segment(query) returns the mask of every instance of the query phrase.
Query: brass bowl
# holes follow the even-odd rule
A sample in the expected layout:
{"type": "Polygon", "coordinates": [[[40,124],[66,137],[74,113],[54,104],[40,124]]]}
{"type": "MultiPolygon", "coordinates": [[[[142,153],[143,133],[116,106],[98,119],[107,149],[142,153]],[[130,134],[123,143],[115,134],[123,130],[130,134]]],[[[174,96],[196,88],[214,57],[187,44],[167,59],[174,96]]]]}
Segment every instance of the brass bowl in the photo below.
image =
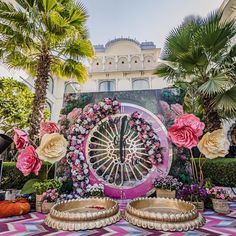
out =
{"type": "Polygon", "coordinates": [[[168,231],[183,231],[192,230],[200,227],[205,224],[205,220],[202,216],[197,210],[195,206],[191,203],[176,199],[162,198],[138,198],[128,203],[125,213],[125,219],[132,224],[136,225],[140,227],[159,230],[168,231]]]}
{"type": "Polygon", "coordinates": [[[117,222],[121,217],[118,204],[117,202],[111,199],[107,198],[84,198],[86,199],[71,200],[56,204],[52,208],[50,212],[47,216],[45,220],[45,224],[53,228],[61,230],[81,230],[99,228],[117,222]]]}

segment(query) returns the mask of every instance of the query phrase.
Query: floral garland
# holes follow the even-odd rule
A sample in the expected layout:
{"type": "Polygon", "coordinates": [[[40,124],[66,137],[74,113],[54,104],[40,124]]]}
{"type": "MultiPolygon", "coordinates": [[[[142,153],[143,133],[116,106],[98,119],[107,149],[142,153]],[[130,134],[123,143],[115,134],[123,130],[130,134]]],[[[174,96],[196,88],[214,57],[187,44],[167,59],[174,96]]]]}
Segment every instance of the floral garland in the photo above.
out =
{"type": "Polygon", "coordinates": [[[85,160],[85,156],[83,151],[84,147],[84,142],[90,130],[94,128],[97,123],[106,117],[118,113],[120,107],[120,103],[115,99],[105,98],[104,100],[90,107],[76,120],[75,124],[71,126],[70,130],[70,134],[68,135],[68,139],[70,143],[69,149],[67,153],[67,161],[71,169],[71,172],[74,190],[72,197],[77,197],[84,196],[86,192],[86,187],[89,183],[88,172],[89,174],[88,166],[85,160]]]}
{"type": "MultiPolygon", "coordinates": [[[[115,122],[111,117],[111,115],[118,114],[120,107],[120,103],[115,99],[106,98],[97,104],[89,105],[75,122],[70,128],[69,131],[68,140],[70,144],[68,150],[66,158],[71,170],[71,175],[73,183],[73,194],[69,194],[69,198],[73,198],[82,197],[86,194],[87,187],[89,183],[89,174],[88,165],[85,161],[84,147],[87,136],[89,134],[90,130],[94,128],[96,124],[106,117],[108,117],[111,124],[115,122]]],[[[153,129],[151,124],[145,121],[138,112],[134,112],[131,116],[130,122],[129,123],[132,129],[134,129],[138,134],[140,139],[143,143],[145,148],[151,159],[155,164],[162,163],[163,159],[162,149],[159,138],[153,129]]]]}
{"type": "Polygon", "coordinates": [[[134,112],[131,116],[130,124],[131,128],[135,130],[137,132],[140,139],[143,143],[146,150],[149,155],[149,158],[155,162],[155,164],[162,163],[163,159],[163,155],[160,140],[158,136],[153,129],[151,124],[150,124],[144,120],[138,112],[134,112]]]}

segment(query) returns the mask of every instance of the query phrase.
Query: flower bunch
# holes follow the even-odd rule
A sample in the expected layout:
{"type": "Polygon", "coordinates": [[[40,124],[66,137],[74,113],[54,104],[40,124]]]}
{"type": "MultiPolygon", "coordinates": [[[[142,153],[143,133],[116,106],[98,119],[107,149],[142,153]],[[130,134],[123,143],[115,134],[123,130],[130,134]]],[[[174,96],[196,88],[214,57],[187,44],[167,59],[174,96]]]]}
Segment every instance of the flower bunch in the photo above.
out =
{"type": "Polygon", "coordinates": [[[119,110],[120,104],[115,98],[113,99],[109,98],[105,98],[100,102],[96,104],[92,105],[90,104],[84,108],[83,113],[81,113],[79,117],[74,122],[69,129],[69,133],[67,137],[69,142],[69,146],[68,151],[66,157],[71,170],[71,175],[73,182],[74,192],[72,197],[76,197],[83,196],[86,192],[86,187],[89,183],[88,173],[89,175],[88,166],[86,162],[85,163],[84,148],[85,144],[84,143],[89,132],[93,128],[94,128],[97,123],[106,117],[110,115],[116,114],[119,110]]]}
{"type": "Polygon", "coordinates": [[[53,164],[54,163],[62,158],[66,154],[67,146],[67,142],[62,135],[59,134],[59,127],[53,122],[41,122],[40,127],[40,135],[41,141],[39,140],[41,146],[38,147],[32,142],[26,132],[17,128],[15,130],[14,141],[15,145],[19,152],[19,157],[18,155],[16,167],[23,173],[24,177],[28,175],[32,172],[38,175],[42,165],[42,160],[47,161],[53,164]]]}
{"type": "Polygon", "coordinates": [[[227,200],[229,198],[229,194],[223,189],[219,187],[214,187],[210,189],[207,189],[207,191],[208,195],[212,198],[217,199],[227,200]]]}
{"type": "Polygon", "coordinates": [[[143,143],[146,150],[148,154],[150,159],[152,159],[157,163],[162,163],[163,160],[163,156],[160,139],[152,127],[152,125],[144,120],[138,112],[134,112],[131,116],[130,122],[129,123],[132,129],[134,129],[138,134],[139,138],[143,143]]]}
{"type": "Polygon", "coordinates": [[[59,196],[59,191],[58,193],[57,189],[49,189],[45,192],[43,192],[41,200],[41,202],[46,203],[56,202],[56,200],[57,200],[59,196]]]}
{"type": "Polygon", "coordinates": [[[190,185],[185,185],[178,191],[178,195],[180,199],[187,201],[197,202],[201,201],[205,201],[208,195],[207,190],[205,187],[202,187],[197,184],[194,184],[190,185]]]}
{"type": "Polygon", "coordinates": [[[153,185],[154,183],[155,188],[161,189],[172,190],[178,190],[182,185],[182,183],[180,182],[175,178],[172,176],[168,175],[166,176],[162,176],[158,178],[155,179],[153,185]]]}
{"type": "Polygon", "coordinates": [[[38,182],[34,183],[32,187],[33,187],[36,193],[36,194],[41,195],[41,194],[49,189],[57,189],[55,190],[60,191],[61,187],[62,187],[62,183],[54,179],[48,179],[50,180],[45,180],[42,182],[38,182]]]}
{"type": "Polygon", "coordinates": [[[98,196],[100,197],[104,195],[104,186],[101,184],[96,184],[92,185],[88,184],[87,187],[86,192],[87,192],[89,196],[98,196]]]}
{"type": "Polygon", "coordinates": [[[179,103],[169,105],[168,103],[162,100],[159,102],[161,110],[163,114],[164,115],[158,114],[158,118],[167,126],[171,125],[177,116],[184,114],[183,107],[182,105],[178,104],[179,103]]]}
{"type": "Polygon", "coordinates": [[[199,118],[192,114],[184,114],[176,117],[174,124],[168,129],[168,135],[171,141],[179,148],[183,147],[189,149],[191,157],[191,161],[193,177],[194,181],[203,186],[204,178],[202,168],[204,163],[203,161],[202,165],[200,159],[198,162],[199,167],[198,168],[194,156],[193,158],[192,148],[197,146],[200,152],[206,156],[204,157],[211,159],[219,157],[224,157],[228,152],[229,147],[230,143],[226,138],[224,134],[222,129],[214,130],[216,131],[206,133],[200,140],[200,138],[203,134],[203,132],[205,125],[199,118]]]}

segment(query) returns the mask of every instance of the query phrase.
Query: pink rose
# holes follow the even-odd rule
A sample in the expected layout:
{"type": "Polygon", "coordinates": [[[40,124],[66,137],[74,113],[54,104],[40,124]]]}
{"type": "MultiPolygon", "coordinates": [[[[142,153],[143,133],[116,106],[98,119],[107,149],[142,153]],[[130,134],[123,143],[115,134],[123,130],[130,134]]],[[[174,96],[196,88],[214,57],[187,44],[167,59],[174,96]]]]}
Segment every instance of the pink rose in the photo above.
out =
{"type": "Polygon", "coordinates": [[[73,121],[77,120],[80,116],[82,112],[82,109],[80,108],[74,108],[67,116],[68,119],[73,121]]]}
{"type": "Polygon", "coordinates": [[[179,127],[183,127],[188,126],[192,128],[198,138],[199,137],[203,134],[204,127],[205,129],[205,124],[202,122],[201,122],[199,118],[192,114],[185,114],[178,116],[175,120],[175,124],[179,126],[179,127]]]}
{"type": "Polygon", "coordinates": [[[178,147],[184,147],[190,149],[193,147],[197,146],[199,137],[202,135],[204,127],[205,127],[204,123],[201,122],[200,119],[192,114],[186,114],[178,116],[175,120],[175,123],[168,129],[168,133],[169,137],[174,144],[178,147]]]}
{"type": "Polygon", "coordinates": [[[28,141],[28,136],[26,132],[25,132],[20,129],[16,128],[14,129],[15,133],[14,136],[13,140],[14,138],[14,142],[16,146],[16,147],[18,150],[22,150],[28,142],[29,140],[28,141]]]}
{"type": "Polygon", "coordinates": [[[30,145],[26,149],[22,150],[22,151],[18,157],[17,161],[16,166],[23,174],[25,176],[29,175],[32,172],[36,174],[34,175],[38,175],[40,169],[42,164],[42,161],[38,158],[34,147],[30,145]]]}
{"type": "Polygon", "coordinates": [[[59,128],[55,122],[41,122],[40,125],[40,134],[41,138],[44,134],[59,133],[60,129],[59,128]]]}

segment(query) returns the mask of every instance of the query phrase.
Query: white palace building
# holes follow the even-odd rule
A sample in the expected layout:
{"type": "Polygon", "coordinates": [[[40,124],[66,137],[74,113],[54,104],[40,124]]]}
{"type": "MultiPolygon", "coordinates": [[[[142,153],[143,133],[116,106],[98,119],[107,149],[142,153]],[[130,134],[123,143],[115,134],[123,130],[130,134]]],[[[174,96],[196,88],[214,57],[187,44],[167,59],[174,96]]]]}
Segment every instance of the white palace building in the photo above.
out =
{"type": "Polygon", "coordinates": [[[156,47],[153,42],[144,42],[140,43],[135,40],[127,38],[119,38],[107,42],[106,45],[95,45],[94,47],[96,54],[95,58],[90,62],[89,71],[90,79],[85,84],[81,85],[81,92],[116,91],[154,89],[158,89],[169,86],[164,80],[153,75],[155,67],[157,67],[161,49],[156,47]]]}

